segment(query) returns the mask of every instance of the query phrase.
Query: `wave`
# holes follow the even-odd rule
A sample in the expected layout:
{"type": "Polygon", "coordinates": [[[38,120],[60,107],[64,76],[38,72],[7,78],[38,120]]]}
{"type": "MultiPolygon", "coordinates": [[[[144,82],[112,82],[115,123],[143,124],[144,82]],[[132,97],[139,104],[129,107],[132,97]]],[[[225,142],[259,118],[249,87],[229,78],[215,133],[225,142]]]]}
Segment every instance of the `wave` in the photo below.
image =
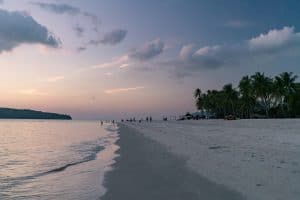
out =
{"type": "Polygon", "coordinates": [[[63,171],[70,167],[84,163],[95,160],[97,156],[98,153],[104,149],[105,149],[105,145],[103,140],[102,139],[104,138],[100,138],[100,139],[93,142],[85,142],[72,147],[71,145],[70,149],[71,151],[75,151],[80,156],[82,156],[82,159],[79,158],[77,161],[67,163],[49,170],[31,175],[19,177],[11,178],[5,178],[0,179],[0,183],[1,182],[7,183],[0,187],[0,191],[2,189],[7,189],[23,183],[24,181],[28,181],[37,178],[48,175],[54,173],[58,173],[63,171]]]}
{"type": "Polygon", "coordinates": [[[100,151],[104,149],[104,147],[100,147],[100,146],[94,149],[96,150],[92,152],[94,153],[90,155],[81,160],[76,162],[68,163],[60,167],[55,168],[46,172],[44,172],[37,175],[41,176],[46,175],[51,173],[55,173],[63,171],[69,167],[73,166],[87,162],[91,161],[96,159],[97,155],[100,151]]]}
{"type": "Polygon", "coordinates": [[[114,132],[113,133],[118,131],[119,127],[116,125],[109,125],[104,129],[110,132],[114,132]]]}
{"type": "MultiPolygon", "coordinates": [[[[118,137],[115,135],[107,135],[109,136],[104,136],[95,141],[90,142],[92,141],[83,142],[77,145],[71,146],[71,150],[78,153],[80,155],[82,155],[82,159],[77,161],[68,163],[64,165],[39,174],[37,175],[40,176],[47,175],[47,174],[60,172],[65,170],[69,167],[91,161],[96,159],[97,155],[100,151],[104,150],[106,146],[111,144],[112,139],[118,137]]],[[[115,132],[119,129],[115,126],[108,126],[106,130],[111,132],[115,132]]]]}
{"type": "Polygon", "coordinates": [[[113,125],[109,125],[104,128],[111,133],[110,134],[102,136],[95,140],[89,141],[84,141],[80,143],[71,145],[67,147],[61,157],[56,160],[49,160],[42,168],[42,170],[30,175],[21,176],[17,177],[0,177],[0,191],[4,191],[17,186],[17,185],[21,185],[27,182],[37,178],[49,175],[56,173],[59,173],[71,167],[78,165],[95,160],[97,158],[97,154],[111,144],[118,136],[117,131],[119,126],[113,125]],[[73,156],[69,156],[70,153],[73,156]],[[66,155],[63,154],[66,153],[66,155]]]}

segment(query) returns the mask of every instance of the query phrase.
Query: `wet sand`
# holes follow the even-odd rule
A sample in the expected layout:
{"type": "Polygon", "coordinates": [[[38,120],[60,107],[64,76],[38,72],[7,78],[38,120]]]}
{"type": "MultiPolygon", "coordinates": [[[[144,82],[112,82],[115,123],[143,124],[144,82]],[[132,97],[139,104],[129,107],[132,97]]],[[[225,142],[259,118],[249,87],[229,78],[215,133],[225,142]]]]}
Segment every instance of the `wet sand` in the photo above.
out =
{"type": "Polygon", "coordinates": [[[117,143],[120,147],[117,153],[121,156],[116,158],[116,162],[113,167],[113,170],[106,174],[104,185],[107,189],[106,194],[100,199],[105,200],[160,200],[197,200],[201,199],[208,200],[239,200],[245,198],[239,193],[227,188],[222,185],[210,181],[187,167],[186,158],[170,153],[166,147],[151,139],[147,138],[133,128],[120,124],[119,134],[120,138],[117,143]]]}
{"type": "Polygon", "coordinates": [[[183,121],[167,121],[169,122],[158,121],[150,123],[145,122],[139,123],[125,123],[126,126],[163,145],[167,151],[184,158],[189,169],[213,182],[223,185],[240,193],[248,199],[253,200],[300,200],[300,119],[267,119],[265,120],[239,120],[235,121],[215,120],[183,121]]]}

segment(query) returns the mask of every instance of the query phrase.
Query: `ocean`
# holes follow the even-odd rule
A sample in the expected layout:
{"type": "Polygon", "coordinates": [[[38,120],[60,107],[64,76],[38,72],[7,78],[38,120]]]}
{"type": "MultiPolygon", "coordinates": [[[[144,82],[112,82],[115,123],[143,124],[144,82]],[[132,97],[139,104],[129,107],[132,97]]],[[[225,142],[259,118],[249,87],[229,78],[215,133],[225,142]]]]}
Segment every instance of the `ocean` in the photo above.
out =
{"type": "Polygon", "coordinates": [[[78,199],[83,200],[99,199],[106,192],[103,183],[105,173],[110,170],[116,156],[116,151],[119,147],[114,143],[118,140],[117,126],[105,122],[103,126],[97,121],[75,121],[37,120],[0,120],[0,200],[13,199],[40,199],[44,200],[53,199],[70,199],[74,200],[78,199]]]}

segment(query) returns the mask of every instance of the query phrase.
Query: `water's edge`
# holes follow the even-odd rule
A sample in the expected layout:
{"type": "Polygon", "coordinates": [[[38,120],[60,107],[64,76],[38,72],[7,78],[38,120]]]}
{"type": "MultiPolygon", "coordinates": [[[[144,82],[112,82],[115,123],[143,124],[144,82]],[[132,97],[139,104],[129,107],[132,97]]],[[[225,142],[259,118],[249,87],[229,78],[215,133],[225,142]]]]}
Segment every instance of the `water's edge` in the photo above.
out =
{"type": "Polygon", "coordinates": [[[106,189],[103,184],[105,173],[111,170],[114,163],[118,146],[115,144],[118,139],[118,126],[111,124],[105,124],[102,126],[96,122],[79,122],[67,123],[51,121],[17,121],[1,121],[0,144],[0,152],[1,158],[0,167],[0,199],[34,199],[36,198],[45,200],[56,199],[68,199],[79,200],[98,199],[105,193],[106,189]]]}
{"type": "Polygon", "coordinates": [[[195,173],[187,168],[185,160],[168,152],[165,147],[150,139],[146,138],[136,131],[122,124],[119,124],[119,132],[120,138],[116,144],[121,147],[117,152],[120,156],[116,158],[112,170],[105,174],[105,178],[104,185],[107,190],[105,194],[101,198],[101,200],[132,199],[139,199],[148,200],[152,199],[163,200],[169,199],[176,200],[187,199],[191,200],[206,199],[214,200],[219,199],[229,200],[244,199],[242,195],[223,186],[214,183],[195,173]]]}

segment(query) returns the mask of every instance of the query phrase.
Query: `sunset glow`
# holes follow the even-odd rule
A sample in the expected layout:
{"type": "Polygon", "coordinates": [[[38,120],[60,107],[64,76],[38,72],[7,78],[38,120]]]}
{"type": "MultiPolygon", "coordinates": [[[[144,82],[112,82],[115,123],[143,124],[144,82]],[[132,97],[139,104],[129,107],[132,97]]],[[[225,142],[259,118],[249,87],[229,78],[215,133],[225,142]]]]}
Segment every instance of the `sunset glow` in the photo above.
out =
{"type": "Polygon", "coordinates": [[[207,1],[192,1],[188,4],[184,1],[113,1],[108,0],[100,1],[93,0],[85,1],[54,1],[4,0],[0,5],[0,75],[2,82],[0,86],[1,94],[0,107],[28,108],[55,112],[60,111],[68,113],[78,119],[120,118],[121,116],[142,115],[148,113],[158,116],[187,112],[194,109],[194,101],[192,94],[195,88],[218,89],[228,82],[236,83],[241,76],[261,71],[269,75],[277,74],[283,71],[292,71],[299,74],[300,23],[292,14],[300,12],[300,7],[297,1],[287,4],[272,2],[272,15],[267,15],[269,4],[256,1],[250,6],[235,0],[229,3],[222,1],[217,4],[207,1]]]}

